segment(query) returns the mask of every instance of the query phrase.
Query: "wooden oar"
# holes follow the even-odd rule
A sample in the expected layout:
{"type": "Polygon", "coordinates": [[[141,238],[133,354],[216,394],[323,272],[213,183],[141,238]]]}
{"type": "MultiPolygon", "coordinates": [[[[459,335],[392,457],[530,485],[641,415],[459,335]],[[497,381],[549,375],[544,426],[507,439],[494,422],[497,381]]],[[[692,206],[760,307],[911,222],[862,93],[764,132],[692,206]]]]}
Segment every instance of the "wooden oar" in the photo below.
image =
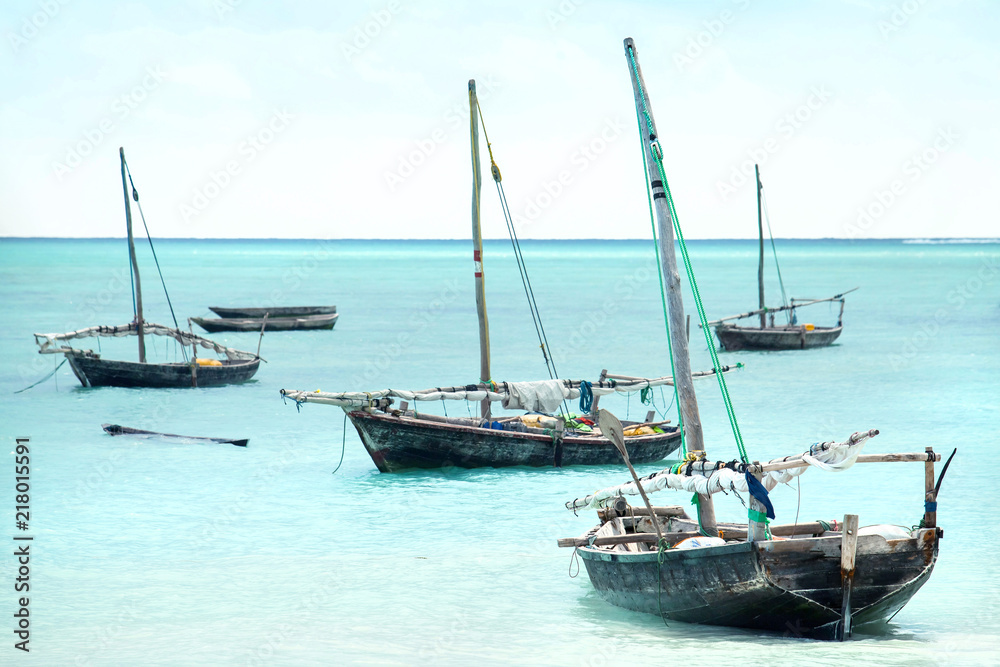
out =
{"type": "Polygon", "coordinates": [[[597,420],[602,433],[613,443],[620,453],[631,474],[649,513],[659,541],[663,539],[663,535],[651,504],[630,461],[624,439],[623,429],[621,423],[616,416],[606,409],[600,408],[597,420]]]}
{"type": "Polygon", "coordinates": [[[242,447],[246,447],[248,443],[248,439],[234,439],[207,437],[191,436],[155,432],[127,427],[122,426],[115,424],[102,424],[103,430],[109,434],[114,436],[121,435],[152,435],[171,438],[178,438],[223,444],[230,444],[242,447]]]}

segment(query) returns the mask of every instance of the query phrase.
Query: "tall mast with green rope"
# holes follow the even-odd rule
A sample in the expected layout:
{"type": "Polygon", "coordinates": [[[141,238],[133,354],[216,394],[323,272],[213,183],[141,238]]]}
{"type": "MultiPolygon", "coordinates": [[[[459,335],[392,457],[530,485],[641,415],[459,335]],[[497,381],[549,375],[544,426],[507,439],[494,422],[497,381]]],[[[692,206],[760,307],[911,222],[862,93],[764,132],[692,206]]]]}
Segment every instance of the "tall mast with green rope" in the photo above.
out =
{"type": "Polygon", "coordinates": [[[759,175],[759,166],[755,164],[758,218],[759,240],[759,254],[758,277],[760,319],[760,325],[762,329],[766,327],[766,312],[764,288],[764,245],[761,200],[761,193],[762,187],[759,175]]]}
{"type": "Polygon", "coordinates": [[[124,195],[129,253],[135,287],[135,314],[138,336],[139,363],[146,363],[145,346],[143,330],[143,317],[141,287],[140,278],[134,244],[129,194],[127,182],[125,161],[123,147],[120,148],[121,171],[124,195]]]}
{"type": "MultiPolygon", "coordinates": [[[[489,332],[485,298],[480,217],[481,173],[480,167],[478,125],[478,104],[475,81],[471,79],[468,83],[470,111],[470,130],[473,182],[472,205],[472,223],[473,247],[477,310],[479,325],[480,351],[481,362],[480,381],[486,383],[491,380],[489,332]]],[[[490,415],[490,401],[484,398],[481,405],[481,416],[487,419],[490,415]]]]}
{"type": "MultiPolygon", "coordinates": [[[[685,443],[689,453],[698,457],[704,457],[704,442],[696,395],[694,391],[687,338],[685,334],[685,317],[678,269],[674,245],[673,220],[667,200],[664,184],[659,165],[662,161],[662,153],[634,42],[628,37],[624,44],[634,91],[636,108],[641,120],[642,139],[657,221],[662,276],[666,284],[669,325],[673,362],[672,372],[677,392],[685,443]]],[[[710,494],[699,494],[698,512],[701,526],[709,534],[714,535],[716,531],[714,506],[710,494]]]]}

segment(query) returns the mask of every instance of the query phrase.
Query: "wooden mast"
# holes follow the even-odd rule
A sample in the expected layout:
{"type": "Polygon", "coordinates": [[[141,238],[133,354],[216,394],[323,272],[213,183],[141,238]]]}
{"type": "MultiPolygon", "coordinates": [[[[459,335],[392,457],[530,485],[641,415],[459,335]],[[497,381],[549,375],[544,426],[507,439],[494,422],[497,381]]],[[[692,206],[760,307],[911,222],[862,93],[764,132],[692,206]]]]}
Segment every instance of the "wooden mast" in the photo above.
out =
{"type": "Polygon", "coordinates": [[[762,223],[761,202],[761,190],[762,188],[759,175],[759,166],[755,164],[755,169],[757,193],[758,228],[759,232],[759,253],[758,276],[759,305],[760,313],[760,326],[762,329],[766,327],[766,314],[764,288],[764,244],[762,223]]]}
{"type": "Polygon", "coordinates": [[[146,363],[143,327],[143,312],[142,307],[141,284],[134,244],[129,192],[126,174],[126,166],[123,148],[120,148],[121,171],[124,195],[129,253],[135,285],[135,293],[136,321],[138,336],[139,363],[146,363]]]}
{"type": "MultiPolygon", "coordinates": [[[[480,219],[481,174],[478,135],[478,104],[475,81],[470,79],[468,86],[469,92],[471,150],[473,181],[472,206],[472,230],[476,293],[476,300],[479,328],[481,370],[480,375],[481,382],[489,382],[491,377],[490,366],[490,350],[488,320],[486,308],[482,256],[482,241],[480,219]]],[[[490,415],[490,400],[484,399],[481,405],[481,416],[487,419],[490,415]]]]}
{"type": "MultiPolygon", "coordinates": [[[[688,343],[685,333],[685,318],[674,244],[673,221],[666,198],[665,188],[660,176],[654,154],[662,156],[650,103],[639,64],[637,51],[632,38],[626,38],[624,44],[634,91],[636,107],[642,123],[641,133],[652,190],[658,230],[661,267],[667,291],[669,329],[674,359],[673,375],[678,395],[687,450],[700,457],[704,455],[704,442],[698,407],[692,379],[688,343]],[[645,124],[648,115],[649,127],[645,124]]],[[[698,508],[700,524],[711,536],[717,533],[713,500],[709,494],[698,494],[699,502],[698,508]]]]}

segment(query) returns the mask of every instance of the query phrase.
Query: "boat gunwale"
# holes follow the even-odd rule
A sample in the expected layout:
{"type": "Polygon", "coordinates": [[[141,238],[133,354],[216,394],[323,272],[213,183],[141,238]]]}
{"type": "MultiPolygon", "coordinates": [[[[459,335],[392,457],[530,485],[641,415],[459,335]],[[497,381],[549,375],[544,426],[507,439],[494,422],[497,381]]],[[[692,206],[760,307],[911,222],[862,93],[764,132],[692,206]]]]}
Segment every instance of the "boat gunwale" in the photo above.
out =
{"type": "MultiPolygon", "coordinates": [[[[822,543],[839,546],[843,539],[841,532],[829,531],[833,534],[820,536],[804,536],[778,540],[740,541],[730,541],[725,544],[683,549],[669,548],[663,551],[665,557],[679,559],[708,557],[745,551],[778,553],[771,547],[779,546],[778,551],[789,550],[793,544],[800,550],[806,550],[810,546],[818,546],[822,543]]],[[[933,533],[935,542],[940,539],[937,535],[937,528],[918,528],[917,537],[890,539],[878,534],[859,535],[857,550],[858,556],[887,552],[883,550],[874,551],[870,547],[874,544],[880,546],[879,540],[887,546],[890,553],[907,550],[920,551],[925,533],[933,533]],[[911,545],[912,549],[900,548],[911,545]]],[[[659,559],[659,552],[654,549],[639,552],[615,550],[616,545],[585,545],[575,547],[581,558],[592,560],[638,562],[659,559]]]]}
{"type": "MultiPolygon", "coordinates": [[[[552,435],[541,433],[503,430],[415,418],[403,415],[378,414],[362,410],[352,410],[347,413],[349,417],[359,416],[384,421],[397,421],[417,425],[425,425],[459,432],[474,433],[486,432],[503,437],[534,440],[547,443],[552,441],[552,435]]],[[[627,443],[645,443],[671,438],[680,438],[680,433],[678,427],[671,427],[671,432],[647,434],[628,437],[627,443]]],[[[575,444],[591,444],[595,443],[614,444],[604,436],[591,433],[584,435],[564,435],[561,442],[575,444]]]]}

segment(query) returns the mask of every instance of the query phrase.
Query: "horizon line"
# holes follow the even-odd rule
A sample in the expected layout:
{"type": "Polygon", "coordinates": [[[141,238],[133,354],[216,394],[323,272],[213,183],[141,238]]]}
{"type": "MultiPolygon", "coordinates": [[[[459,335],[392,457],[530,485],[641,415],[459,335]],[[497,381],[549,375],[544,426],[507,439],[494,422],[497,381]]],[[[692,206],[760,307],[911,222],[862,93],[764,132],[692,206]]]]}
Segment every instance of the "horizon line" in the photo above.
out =
{"type": "MultiPolygon", "coordinates": [[[[467,242],[471,239],[464,238],[376,238],[354,237],[343,238],[289,237],[157,237],[158,241],[321,241],[406,242],[440,242],[444,241],[467,242]]],[[[775,237],[775,240],[797,241],[943,241],[981,243],[1000,243],[1000,237],[982,236],[920,236],[916,237],[874,237],[854,238],[832,237],[775,237]]],[[[652,241],[652,238],[594,238],[519,238],[523,242],[564,243],[569,242],[619,242],[652,241]]],[[[0,240],[106,240],[119,241],[125,238],[117,236],[72,237],[60,236],[0,236],[0,240]]],[[[685,237],[687,241],[725,242],[732,241],[759,241],[757,237],[723,238],[693,238],[685,237]]],[[[510,241],[509,237],[484,237],[482,241],[510,241]]]]}

